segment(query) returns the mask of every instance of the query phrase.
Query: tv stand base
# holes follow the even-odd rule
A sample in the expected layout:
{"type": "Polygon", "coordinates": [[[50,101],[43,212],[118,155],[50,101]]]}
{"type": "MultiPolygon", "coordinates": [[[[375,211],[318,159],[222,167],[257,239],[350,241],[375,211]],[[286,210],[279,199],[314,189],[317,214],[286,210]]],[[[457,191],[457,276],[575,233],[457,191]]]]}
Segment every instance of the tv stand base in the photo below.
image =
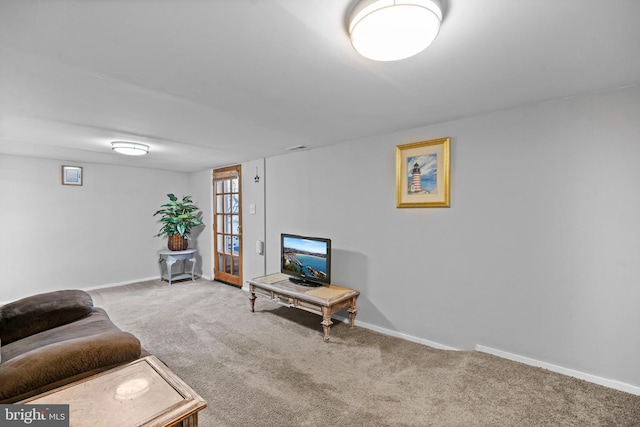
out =
{"type": "Polygon", "coordinates": [[[288,279],[293,283],[303,286],[310,287],[318,287],[322,286],[322,284],[309,282],[304,280],[291,277],[288,279]]]}
{"type": "Polygon", "coordinates": [[[355,317],[357,313],[356,302],[359,291],[334,285],[315,287],[310,287],[292,283],[287,275],[278,273],[249,280],[250,298],[251,311],[255,313],[255,306],[256,294],[260,294],[288,307],[304,310],[322,316],[321,324],[324,332],[324,341],[328,342],[330,338],[330,329],[333,324],[331,317],[335,313],[346,308],[348,312],[350,327],[354,327],[355,317]]]}

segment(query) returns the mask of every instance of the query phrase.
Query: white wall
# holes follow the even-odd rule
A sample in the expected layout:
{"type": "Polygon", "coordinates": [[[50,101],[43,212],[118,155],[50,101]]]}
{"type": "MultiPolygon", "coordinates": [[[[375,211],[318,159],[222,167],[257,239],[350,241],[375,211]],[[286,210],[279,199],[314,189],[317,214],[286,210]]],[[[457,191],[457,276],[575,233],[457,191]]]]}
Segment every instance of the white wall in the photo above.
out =
{"type": "Polygon", "coordinates": [[[287,232],[326,237],[333,239],[333,282],[360,290],[357,321],[460,349],[472,349],[478,344],[640,387],[640,342],[637,331],[640,320],[640,166],[640,88],[635,87],[475,117],[268,159],[266,165],[267,271],[278,271],[279,233],[287,232]],[[400,209],[395,207],[395,145],[447,136],[452,139],[452,208],[400,209]]]}
{"type": "Polygon", "coordinates": [[[243,259],[243,279],[245,287],[248,279],[265,275],[266,271],[265,253],[259,255],[256,251],[256,241],[265,241],[265,183],[266,179],[265,168],[265,159],[258,159],[260,160],[242,163],[242,219],[243,225],[242,229],[243,259]],[[255,182],[256,172],[260,178],[259,182],[255,182]],[[255,214],[250,210],[253,205],[255,209],[255,214]]]}
{"type": "Polygon", "coordinates": [[[166,238],[154,237],[160,226],[153,214],[167,199],[166,194],[173,192],[177,195],[188,194],[188,174],[101,165],[8,156],[0,156],[0,223],[2,227],[2,241],[0,248],[2,274],[0,301],[5,302],[36,293],[62,289],[77,288],[83,289],[159,277],[156,252],[166,246],[166,238]],[[84,186],[61,186],[61,167],[64,163],[84,167],[84,186]]]}
{"type": "Polygon", "coordinates": [[[197,267],[196,271],[205,278],[213,281],[213,184],[212,170],[208,169],[197,173],[193,173],[189,175],[189,189],[187,194],[191,195],[194,202],[200,209],[204,225],[193,230],[189,247],[198,249],[197,258],[197,267]]]}
{"type": "MultiPolygon", "coordinates": [[[[640,88],[636,87],[475,117],[243,164],[245,279],[264,274],[265,259],[252,251],[257,238],[267,241],[266,272],[278,271],[280,232],[325,236],[333,239],[333,282],[360,290],[358,322],[458,348],[470,349],[479,344],[640,387],[640,341],[637,337],[640,294],[640,167],[640,88]],[[395,145],[447,136],[452,137],[452,207],[435,209],[396,209],[395,204],[395,145]],[[262,184],[251,181],[258,166],[262,184]],[[256,204],[257,215],[246,214],[250,204],[256,204]]],[[[191,194],[202,210],[206,227],[195,234],[191,245],[198,247],[201,258],[200,270],[206,278],[212,271],[211,171],[187,174],[83,163],[85,178],[82,188],[60,185],[60,166],[68,162],[0,156],[0,222],[2,226],[0,302],[36,293],[64,288],[88,288],[158,277],[156,251],[166,245],[166,239],[153,237],[160,226],[152,215],[166,199],[166,193],[191,194]]]]}

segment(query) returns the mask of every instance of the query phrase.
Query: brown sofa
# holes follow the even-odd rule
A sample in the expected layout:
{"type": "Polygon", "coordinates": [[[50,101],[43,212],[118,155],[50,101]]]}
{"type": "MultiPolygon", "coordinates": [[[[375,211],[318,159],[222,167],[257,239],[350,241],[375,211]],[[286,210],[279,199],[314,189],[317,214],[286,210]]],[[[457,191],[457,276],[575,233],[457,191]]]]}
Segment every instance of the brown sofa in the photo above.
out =
{"type": "Polygon", "coordinates": [[[88,293],[78,290],[65,290],[31,296],[0,307],[0,404],[12,403],[139,358],[142,352],[139,340],[131,334],[122,331],[113,324],[104,310],[93,306],[92,298],[88,293]]]}

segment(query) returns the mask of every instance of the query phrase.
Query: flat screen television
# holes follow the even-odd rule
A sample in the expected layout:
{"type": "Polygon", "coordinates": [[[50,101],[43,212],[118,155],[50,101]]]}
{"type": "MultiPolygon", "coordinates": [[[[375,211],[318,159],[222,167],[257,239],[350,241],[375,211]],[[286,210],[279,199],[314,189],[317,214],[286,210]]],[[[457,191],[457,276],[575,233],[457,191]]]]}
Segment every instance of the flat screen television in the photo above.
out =
{"type": "Polygon", "coordinates": [[[326,238],[310,237],[283,233],[281,236],[281,273],[289,275],[292,282],[308,286],[320,286],[331,283],[331,240],[326,238]]]}

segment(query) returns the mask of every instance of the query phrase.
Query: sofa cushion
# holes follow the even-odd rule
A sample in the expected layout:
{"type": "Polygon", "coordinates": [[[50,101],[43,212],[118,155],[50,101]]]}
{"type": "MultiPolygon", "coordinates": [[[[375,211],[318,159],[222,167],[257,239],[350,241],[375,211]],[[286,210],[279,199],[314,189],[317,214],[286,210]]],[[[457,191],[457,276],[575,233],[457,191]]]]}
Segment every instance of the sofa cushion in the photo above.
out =
{"type": "Polygon", "coordinates": [[[93,302],[91,297],[88,293],[78,290],[64,290],[30,296],[7,304],[0,307],[0,338],[5,345],[37,333],[69,323],[86,316],[93,311],[93,302]]]}
{"type": "Polygon", "coordinates": [[[77,321],[38,333],[2,347],[3,362],[0,366],[0,403],[12,403],[26,398],[139,358],[141,354],[140,341],[130,333],[123,332],[112,323],[104,310],[97,308],[90,315],[77,321]]]}

